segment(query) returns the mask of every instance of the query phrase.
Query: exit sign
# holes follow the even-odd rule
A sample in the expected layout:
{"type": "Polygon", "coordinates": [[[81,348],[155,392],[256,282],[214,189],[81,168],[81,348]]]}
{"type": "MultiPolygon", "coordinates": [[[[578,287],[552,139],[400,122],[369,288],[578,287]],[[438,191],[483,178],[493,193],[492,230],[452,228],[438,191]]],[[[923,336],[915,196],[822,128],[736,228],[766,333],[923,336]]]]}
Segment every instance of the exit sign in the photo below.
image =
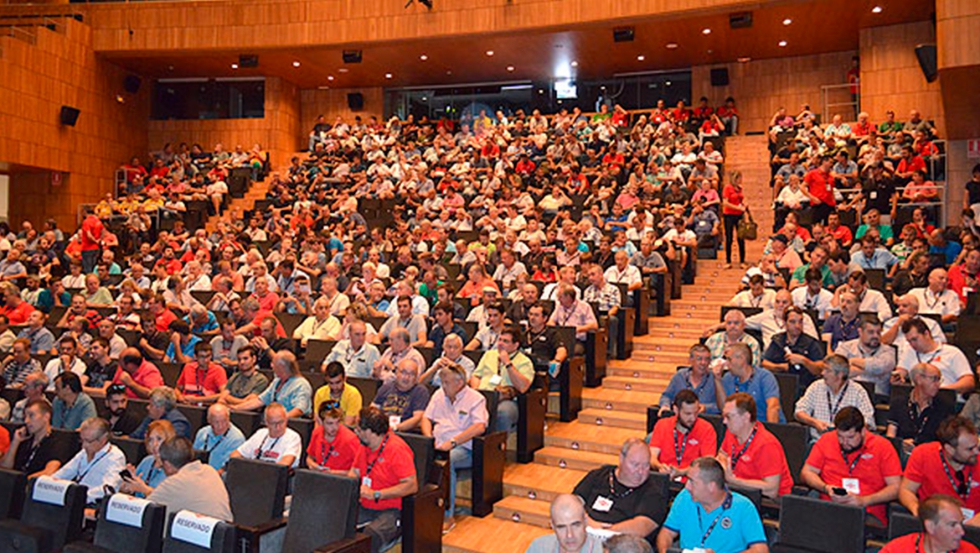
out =
{"type": "Polygon", "coordinates": [[[967,157],[970,159],[980,159],[980,138],[976,139],[969,139],[967,142],[967,157]]]}

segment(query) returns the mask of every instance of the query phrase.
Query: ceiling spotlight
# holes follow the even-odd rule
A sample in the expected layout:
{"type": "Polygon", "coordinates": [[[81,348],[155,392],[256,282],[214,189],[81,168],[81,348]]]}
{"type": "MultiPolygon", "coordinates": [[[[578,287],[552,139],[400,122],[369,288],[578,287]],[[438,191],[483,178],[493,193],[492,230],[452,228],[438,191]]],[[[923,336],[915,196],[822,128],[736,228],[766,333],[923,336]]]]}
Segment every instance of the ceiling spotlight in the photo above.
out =
{"type": "Polygon", "coordinates": [[[506,68],[508,72],[511,72],[515,70],[515,67],[513,66],[507,66],[507,68],[506,68]]]}
{"type": "Polygon", "coordinates": [[[645,60],[645,56],[643,55],[638,55],[637,58],[638,61],[643,61],[645,60]]]}
{"type": "Polygon", "coordinates": [[[543,89],[539,89],[538,92],[540,94],[544,94],[544,90],[543,89]]]}
{"type": "Polygon", "coordinates": [[[330,75],[326,78],[330,81],[333,81],[334,80],[334,76],[330,75]]]}
{"type": "Polygon", "coordinates": [[[237,70],[239,67],[240,66],[236,63],[232,63],[231,66],[231,67],[233,70],[237,70]]]}
{"type": "Polygon", "coordinates": [[[710,35],[712,31],[711,30],[710,28],[705,28],[702,30],[702,34],[706,35],[710,35]]]}
{"type": "Polygon", "coordinates": [[[349,69],[342,67],[338,69],[338,72],[342,73],[346,73],[349,72],[349,69]]]}
{"type": "Polygon", "coordinates": [[[666,80],[665,85],[669,87],[672,84],[671,81],[667,81],[666,80]]]}
{"type": "Polygon", "coordinates": [[[293,67],[297,68],[300,67],[301,63],[299,61],[295,61],[292,63],[293,67]]]}
{"type": "Polygon", "coordinates": [[[171,71],[175,70],[173,65],[169,65],[171,66],[168,66],[168,70],[171,71]]]}
{"type": "Polygon", "coordinates": [[[880,6],[874,6],[871,11],[873,12],[871,13],[877,14],[881,13],[883,10],[884,9],[880,6]]]}
{"type": "Polygon", "coordinates": [[[578,67],[578,65],[579,65],[577,61],[572,61],[570,65],[572,66],[570,67],[578,67]]]}
{"type": "Polygon", "coordinates": [[[787,26],[792,24],[792,19],[788,18],[787,18],[783,20],[782,23],[785,26],[787,26]]]}
{"type": "Polygon", "coordinates": [[[487,50],[486,53],[487,56],[492,56],[494,55],[494,51],[492,50],[487,50]]]}
{"type": "Polygon", "coordinates": [[[424,102],[427,101],[427,97],[424,96],[420,99],[424,102]]]}
{"type": "Polygon", "coordinates": [[[385,76],[386,79],[391,79],[393,75],[390,73],[386,73],[385,76]]]}
{"type": "Polygon", "coordinates": [[[752,60],[751,59],[751,58],[747,56],[743,57],[740,57],[736,59],[740,63],[746,63],[752,60]]]}
{"type": "Polygon", "coordinates": [[[676,43],[672,42],[666,44],[666,48],[669,49],[676,49],[680,46],[676,43]]]}
{"type": "Polygon", "coordinates": [[[423,53],[420,57],[421,62],[422,61],[424,61],[428,60],[428,56],[424,54],[423,53]]]}
{"type": "Polygon", "coordinates": [[[786,47],[788,43],[784,40],[783,40],[778,43],[779,48],[780,47],[786,47]]]}
{"type": "Polygon", "coordinates": [[[115,97],[115,99],[118,103],[122,104],[125,103],[125,98],[121,95],[117,94],[115,97]]]}

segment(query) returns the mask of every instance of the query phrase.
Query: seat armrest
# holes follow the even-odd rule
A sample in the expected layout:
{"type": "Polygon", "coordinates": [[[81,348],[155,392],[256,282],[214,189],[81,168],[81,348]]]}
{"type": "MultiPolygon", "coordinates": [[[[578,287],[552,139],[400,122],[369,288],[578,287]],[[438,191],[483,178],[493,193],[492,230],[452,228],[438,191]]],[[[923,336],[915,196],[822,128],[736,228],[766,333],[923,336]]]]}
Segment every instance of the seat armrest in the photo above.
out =
{"type": "Polygon", "coordinates": [[[506,459],[506,432],[493,432],[473,439],[472,500],[472,510],[475,516],[483,517],[491,513],[493,509],[493,504],[503,498],[503,476],[506,459]]]}
{"type": "Polygon", "coordinates": [[[363,533],[357,533],[353,538],[341,540],[316,548],[313,553],[371,553],[371,537],[363,533]]]}
{"type": "Polygon", "coordinates": [[[260,543],[263,536],[283,528],[287,525],[287,518],[277,518],[255,526],[236,525],[237,542],[241,545],[240,550],[244,553],[258,553],[260,549],[260,543]]]}

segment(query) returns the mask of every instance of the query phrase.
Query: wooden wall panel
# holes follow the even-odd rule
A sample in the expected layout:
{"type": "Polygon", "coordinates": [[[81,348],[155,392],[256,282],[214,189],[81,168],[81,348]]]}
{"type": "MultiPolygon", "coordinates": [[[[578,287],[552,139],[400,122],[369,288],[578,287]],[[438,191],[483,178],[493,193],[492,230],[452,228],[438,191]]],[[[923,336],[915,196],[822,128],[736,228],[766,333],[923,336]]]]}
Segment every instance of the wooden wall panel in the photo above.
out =
{"type": "Polygon", "coordinates": [[[325,116],[328,123],[333,123],[338,116],[349,122],[353,122],[355,116],[360,116],[366,123],[370,116],[377,116],[380,121],[383,117],[384,103],[384,93],[382,88],[372,88],[346,89],[309,89],[301,91],[301,123],[299,135],[304,148],[307,143],[307,138],[317,116],[321,114],[325,116]],[[364,108],[356,113],[348,107],[347,95],[359,91],[364,97],[364,108]]]}
{"type": "Polygon", "coordinates": [[[940,134],[945,134],[945,121],[940,82],[927,83],[918,63],[914,48],[919,44],[935,42],[935,34],[931,22],[925,21],[915,23],[863,29],[860,34],[862,110],[867,111],[873,121],[881,121],[889,109],[895,111],[898,120],[907,120],[910,110],[918,109],[925,118],[935,120],[940,134]]]}
{"type": "Polygon", "coordinates": [[[766,128],[772,116],[780,106],[795,114],[803,103],[809,104],[814,111],[821,111],[821,86],[847,82],[845,77],[855,51],[846,51],[819,55],[756,60],[745,63],[734,63],[692,67],[692,97],[695,102],[702,96],[707,96],[711,105],[721,105],[728,96],[734,97],[741,115],[740,132],[760,131],[766,128]],[[729,85],[724,87],[710,86],[710,69],[726,66],[729,74],[729,85]]]}
{"type": "Polygon", "coordinates": [[[47,217],[54,217],[63,228],[74,228],[78,203],[93,202],[112,190],[112,179],[115,169],[132,155],[146,151],[146,123],[149,113],[149,87],[144,86],[136,96],[123,92],[124,70],[96,57],[91,45],[91,28],[72,20],[65,20],[65,27],[57,32],[39,27],[35,44],[9,38],[0,38],[0,151],[0,161],[11,165],[10,219],[16,225],[26,218],[36,223],[47,217]],[[59,117],[61,105],[73,106],[81,111],[76,127],[60,126],[59,117]],[[52,171],[67,173],[60,187],[50,185],[52,171]],[[122,95],[124,103],[116,101],[116,95],[122,95]]]}

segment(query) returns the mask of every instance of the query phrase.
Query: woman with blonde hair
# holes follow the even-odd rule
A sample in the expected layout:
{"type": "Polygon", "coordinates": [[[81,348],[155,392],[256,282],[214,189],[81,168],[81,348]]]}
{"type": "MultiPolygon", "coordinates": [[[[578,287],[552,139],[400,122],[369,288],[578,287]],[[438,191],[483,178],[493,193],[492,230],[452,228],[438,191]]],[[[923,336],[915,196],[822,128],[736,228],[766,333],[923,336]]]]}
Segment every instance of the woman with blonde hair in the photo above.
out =
{"type": "Polygon", "coordinates": [[[126,469],[132,476],[128,478],[124,477],[119,491],[141,497],[148,497],[153,491],[166,477],[162,465],[159,452],[160,445],[177,435],[172,423],[167,420],[162,419],[150,422],[144,441],[147,454],[137,466],[127,465],[126,469]]]}
{"type": "Polygon", "coordinates": [[[725,235],[725,247],[726,263],[725,268],[732,268],[732,241],[737,239],[740,257],[740,265],[743,269],[747,268],[745,242],[743,238],[737,236],[737,228],[748,208],[745,202],[744,192],[741,185],[742,181],[742,174],[738,171],[732,171],[729,176],[729,182],[724,186],[722,197],[722,211],[725,235]]]}

